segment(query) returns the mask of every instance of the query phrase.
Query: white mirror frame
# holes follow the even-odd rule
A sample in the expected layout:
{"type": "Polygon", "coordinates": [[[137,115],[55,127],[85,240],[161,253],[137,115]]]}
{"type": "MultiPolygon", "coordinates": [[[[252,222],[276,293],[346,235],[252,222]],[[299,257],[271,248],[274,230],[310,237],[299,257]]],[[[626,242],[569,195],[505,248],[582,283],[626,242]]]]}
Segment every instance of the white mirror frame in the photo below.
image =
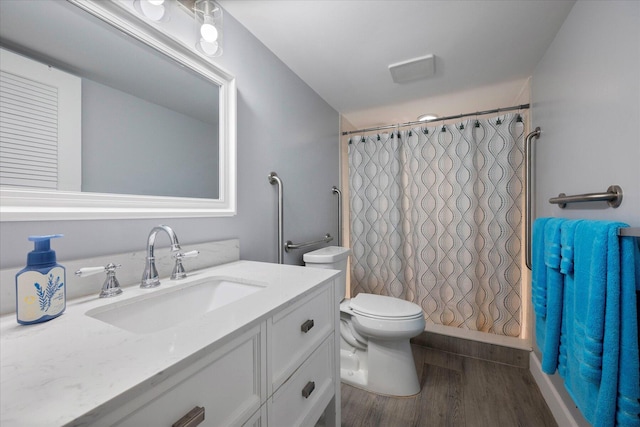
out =
{"type": "MultiPolygon", "coordinates": [[[[219,199],[206,199],[75,192],[34,189],[17,189],[0,187],[0,221],[84,220],[91,219],[162,218],[189,217],[209,217],[232,216],[236,214],[236,86],[235,77],[207,60],[183,44],[143,21],[115,2],[108,1],[66,0],[155,49],[219,85],[220,110],[219,133],[219,199]]],[[[115,154],[112,161],[117,162],[117,157],[126,153],[115,154]]]]}

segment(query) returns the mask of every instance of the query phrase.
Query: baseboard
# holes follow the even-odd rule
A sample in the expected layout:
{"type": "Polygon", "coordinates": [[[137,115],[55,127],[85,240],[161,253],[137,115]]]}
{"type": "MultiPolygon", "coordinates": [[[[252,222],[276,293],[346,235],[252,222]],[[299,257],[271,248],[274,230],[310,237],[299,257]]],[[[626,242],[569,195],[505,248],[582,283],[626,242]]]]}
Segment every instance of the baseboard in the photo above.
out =
{"type": "Polygon", "coordinates": [[[477,336],[474,336],[467,331],[463,335],[455,336],[453,334],[457,328],[447,327],[441,327],[440,329],[428,330],[411,339],[412,343],[418,345],[446,352],[508,365],[526,369],[529,367],[529,356],[530,348],[522,344],[520,346],[525,348],[516,348],[506,345],[502,342],[498,344],[487,342],[480,341],[481,338],[486,341],[490,334],[472,331],[477,336]]]}
{"type": "Polygon", "coordinates": [[[530,359],[529,368],[532,375],[537,384],[539,389],[543,396],[556,421],[559,426],[576,427],[580,426],[568,408],[552,383],[548,375],[542,372],[541,363],[534,351],[530,352],[530,359]]]}

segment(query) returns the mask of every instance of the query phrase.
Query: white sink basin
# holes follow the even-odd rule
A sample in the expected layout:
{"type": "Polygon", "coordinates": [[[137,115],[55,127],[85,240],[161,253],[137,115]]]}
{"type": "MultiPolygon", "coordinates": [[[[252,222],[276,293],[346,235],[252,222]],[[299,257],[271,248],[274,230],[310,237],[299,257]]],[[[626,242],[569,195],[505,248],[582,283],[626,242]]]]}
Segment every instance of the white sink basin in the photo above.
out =
{"type": "Polygon", "coordinates": [[[128,300],[89,310],[86,315],[117,327],[131,332],[144,334],[159,331],[199,317],[216,309],[264,289],[265,285],[243,282],[227,278],[213,277],[200,280],[181,287],[176,287],[154,291],[149,295],[137,297],[128,300]]]}

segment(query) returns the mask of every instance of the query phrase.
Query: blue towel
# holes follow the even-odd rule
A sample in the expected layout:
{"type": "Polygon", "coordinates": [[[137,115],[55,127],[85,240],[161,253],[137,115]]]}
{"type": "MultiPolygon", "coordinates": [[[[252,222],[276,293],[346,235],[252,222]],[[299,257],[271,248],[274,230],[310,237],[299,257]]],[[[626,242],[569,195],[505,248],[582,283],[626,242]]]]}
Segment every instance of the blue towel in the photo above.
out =
{"type": "Polygon", "coordinates": [[[611,329],[612,339],[619,341],[619,320],[620,264],[619,248],[617,232],[619,224],[591,221],[585,228],[593,238],[587,237],[586,241],[592,245],[589,269],[589,276],[588,289],[582,295],[586,310],[586,316],[578,320],[584,328],[583,355],[583,362],[580,367],[580,373],[586,379],[596,384],[600,384],[603,364],[603,344],[605,332],[605,322],[615,322],[616,326],[606,324],[611,329]],[[608,307],[612,303],[608,312],[615,313],[616,318],[609,320],[606,316],[608,307]]]}
{"type": "Polygon", "coordinates": [[[558,372],[563,378],[566,374],[567,356],[567,336],[573,336],[573,326],[571,322],[567,323],[564,319],[573,318],[574,312],[574,273],[575,254],[574,247],[575,228],[582,220],[567,220],[561,224],[561,255],[560,270],[564,275],[563,288],[564,286],[561,329],[558,353],[558,372]]]}
{"type": "Polygon", "coordinates": [[[546,270],[546,314],[544,336],[544,343],[541,349],[542,353],[542,361],[541,363],[543,372],[551,374],[555,373],[558,363],[563,305],[564,276],[560,273],[561,257],[561,227],[566,220],[558,218],[553,218],[546,222],[544,230],[544,258],[546,270]]]}
{"type": "Polygon", "coordinates": [[[621,237],[621,274],[622,278],[621,301],[621,328],[620,332],[621,338],[618,380],[618,389],[616,415],[617,425],[627,427],[640,426],[640,371],[638,333],[638,316],[635,291],[640,285],[640,253],[634,237],[621,237]]]}
{"type": "Polygon", "coordinates": [[[633,245],[623,244],[617,234],[617,229],[625,224],[611,222],[586,220],[575,224],[574,267],[573,280],[565,283],[565,309],[563,313],[563,350],[566,354],[565,366],[560,371],[569,392],[587,420],[597,427],[613,426],[617,425],[638,426],[637,409],[638,389],[637,324],[628,315],[636,313],[635,288],[635,266],[633,245]],[[635,353],[630,348],[635,344],[635,353]],[[628,297],[631,292],[635,298],[628,297]],[[631,415],[635,412],[635,420],[631,415]]]}
{"type": "Polygon", "coordinates": [[[547,271],[544,260],[545,248],[544,238],[545,236],[544,230],[546,225],[552,218],[539,218],[534,221],[532,232],[532,302],[535,315],[535,328],[536,342],[541,350],[544,348],[546,324],[546,299],[547,271]]]}
{"type": "Polygon", "coordinates": [[[568,220],[563,223],[561,227],[561,262],[560,267],[561,273],[572,276],[574,268],[574,256],[575,252],[574,248],[575,228],[582,220],[568,220]]]}
{"type": "Polygon", "coordinates": [[[536,315],[536,322],[539,317],[542,321],[546,316],[546,271],[544,259],[545,249],[544,238],[545,236],[544,231],[546,224],[554,218],[539,218],[534,221],[532,232],[532,300],[534,311],[536,315]]]}

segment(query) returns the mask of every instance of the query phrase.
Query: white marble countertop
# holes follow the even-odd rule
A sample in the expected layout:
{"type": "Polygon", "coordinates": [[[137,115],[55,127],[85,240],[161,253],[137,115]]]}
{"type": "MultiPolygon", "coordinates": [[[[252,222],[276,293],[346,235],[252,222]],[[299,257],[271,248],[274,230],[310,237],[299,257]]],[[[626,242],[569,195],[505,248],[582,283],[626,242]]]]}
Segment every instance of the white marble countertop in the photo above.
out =
{"type": "Polygon", "coordinates": [[[138,385],[136,393],[140,393],[184,367],[184,359],[204,353],[234,337],[266,318],[275,310],[307,294],[318,285],[334,277],[338,272],[331,270],[245,261],[239,261],[193,272],[185,279],[174,282],[165,277],[156,289],[141,289],[136,285],[124,288],[124,294],[114,298],[98,299],[97,295],[68,301],[66,311],[62,316],[45,323],[25,326],[17,324],[15,314],[0,316],[0,426],[41,426],[82,425],[116,409],[133,397],[131,389],[138,385]],[[222,276],[267,284],[264,289],[192,320],[154,333],[140,334],[129,332],[85,315],[88,310],[202,279],[211,276],[222,276]]]}

